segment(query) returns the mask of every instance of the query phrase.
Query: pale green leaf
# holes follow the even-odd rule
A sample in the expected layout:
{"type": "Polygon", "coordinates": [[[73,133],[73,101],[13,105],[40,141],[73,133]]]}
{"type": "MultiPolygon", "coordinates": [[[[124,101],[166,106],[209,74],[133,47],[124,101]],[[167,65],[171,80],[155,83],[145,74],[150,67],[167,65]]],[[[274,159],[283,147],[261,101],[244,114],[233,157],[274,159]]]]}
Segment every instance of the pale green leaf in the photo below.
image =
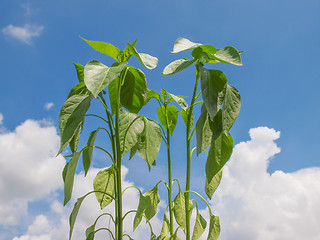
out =
{"type": "Polygon", "coordinates": [[[164,213],[163,222],[163,223],[160,235],[159,234],[158,240],[169,240],[170,238],[170,229],[169,231],[170,225],[169,220],[166,215],[166,213],[164,213]]]}
{"type": "Polygon", "coordinates": [[[201,58],[203,57],[208,58],[212,58],[216,52],[217,50],[214,46],[210,45],[203,45],[196,47],[192,52],[192,57],[195,59],[201,58]]]}
{"type": "MultiPolygon", "coordinates": [[[[173,202],[174,202],[173,206],[173,210],[176,221],[179,225],[185,232],[186,226],[186,219],[185,196],[182,192],[180,188],[179,191],[179,192],[175,198],[173,202]]],[[[192,201],[189,200],[189,208],[188,213],[191,217],[193,206],[192,201]]]]}
{"type": "Polygon", "coordinates": [[[153,69],[157,66],[158,62],[158,60],[157,58],[152,56],[148,54],[142,53],[138,53],[136,49],[132,44],[128,43],[127,42],[127,46],[130,51],[131,55],[134,55],[139,60],[142,65],[148,69],[153,69]]]}
{"type": "Polygon", "coordinates": [[[206,221],[199,212],[198,207],[197,205],[196,209],[196,213],[197,213],[192,237],[192,240],[197,240],[202,235],[205,230],[207,223],[206,221]]]}
{"type": "Polygon", "coordinates": [[[113,167],[114,166],[112,166],[107,169],[100,171],[99,171],[94,180],[93,185],[96,197],[99,203],[102,210],[104,208],[111,203],[113,199],[111,196],[113,196],[114,192],[115,178],[115,171],[113,167]]]}
{"type": "Polygon", "coordinates": [[[94,60],[88,63],[87,63],[84,69],[84,81],[88,89],[93,95],[95,97],[97,97],[100,92],[110,84],[113,80],[117,78],[127,63],[128,62],[119,63],[121,64],[116,64],[112,67],[108,67],[98,61],[94,60]]]}
{"type": "Polygon", "coordinates": [[[241,58],[239,53],[234,47],[228,46],[222,49],[218,49],[216,53],[214,54],[215,58],[219,60],[220,62],[227,63],[235,65],[242,66],[241,58]]]}
{"type": "Polygon", "coordinates": [[[187,110],[188,106],[188,105],[184,99],[185,98],[181,97],[175,95],[171,93],[168,93],[171,98],[173,98],[173,99],[183,110],[187,110]]]}
{"type": "Polygon", "coordinates": [[[208,179],[206,179],[205,187],[205,191],[210,200],[212,197],[212,196],[220,184],[222,178],[223,168],[212,178],[211,182],[208,182],[208,179]]]}
{"type": "Polygon", "coordinates": [[[90,93],[87,88],[84,82],[83,81],[79,83],[71,89],[67,98],[69,98],[74,95],[90,95],[90,93]]]}
{"type": "Polygon", "coordinates": [[[69,218],[69,223],[70,227],[69,234],[69,240],[71,239],[74,227],[75,222],[81,205],[86,196],[86,195],[82,197],[77,199],[77,202],[75,203],[72,211],[69,218]]]}
{"type": "Polygon", "coordinates": [[[81,38],[85,41],[94,49],[98,51],[111,57],[117,61],[118,59],[119,49],[113,45],[112,44],[98,41],[93,41],[87,40],[83,38],[81,38]]]}
{"type": "Polygon", "coordinates": [[[240,112],[241,104],[241,100],[240,95],[236,88],[232,87],[234,86],[227,85],[225,98],[224,100],[222,116],[223,120],[223,130],[228,131],[229,131],[234,123],[240,112]]]}
{"type": "Polygon", "coordinates": [[[211,215],[210,217],[210,221],[208,237],[207,240],[217,240],[220,234],[220,224],[219,217],[217,216],[211,215]]]}
{"type": "Polygon", "coordinates": [[[203,44],[197,43],[191,42],[191,41],[185,38],[179,38],[175,41],[172,53],[176,53],[189,50],[197,47],[203,44]]]}
{"type": "Polygon", "coordinates": [[[225,132],[222,132],[220,136],[214,141],[212,143],[209,152],[205,168],[207,182],[211,182],[213,177],[222,169],[225,164],[229,159],[232,153],[233,147],[233,140],[230,134],[225,132]]]}
{"type": "Polygon", "coordinates": [[[99,127],[97,130],[91,132],[89,136],[88,140],[83,151],[83,156],[82,154],[83,160],[83,165],[85,172],[85,177],[90,167],[92,161],[93,149],[94,144],[97,134],[100,129],[99,127]]]}
{"type": "Polygon", "coordinates": [[[170,135],[172,135],[174,130],[177,123],[178,117],[178,112],[176,107],[172,105],[167,105],[166,107],[164,106],[159,106],[157,109],[157,115],[159,119],[161,125],[167,130],[169,126],[169,131],[170,135]]]}
{"type": "Polygon", "coordinates": [[[191,66],[196,61],[194,60],[190,60],[186,58],[181,58],[183,59],[179,59],[172,62],[165,67],[162,73],[164,75],[172,75],[177,73],[191,66]]]}

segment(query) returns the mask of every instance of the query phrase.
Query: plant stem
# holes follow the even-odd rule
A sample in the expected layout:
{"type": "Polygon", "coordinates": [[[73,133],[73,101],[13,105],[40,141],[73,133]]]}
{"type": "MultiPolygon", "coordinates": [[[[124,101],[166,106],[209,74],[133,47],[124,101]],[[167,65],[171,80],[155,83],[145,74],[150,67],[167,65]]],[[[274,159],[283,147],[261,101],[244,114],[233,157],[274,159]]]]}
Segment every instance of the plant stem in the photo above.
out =
{"type": "Polygon", "coordinates": [[[173,235],[173,214],[172,197],[172,179],[171,162],[170,145],[170,138],[169,127],[167,127],[167,149],[168,167],[168,185],[169,183],[168,190],[168,196],[169,206],[170,224],[170,235],[173,235]]]}
{"type": "Polygon", "coordinates": [[[191,132],[193,125],[192,119],[194,102],[195,102],[197,93],[197,89],[199,80],[199,76],[198,65],[196,65],[196,79],[192,98],[189,110],[189,112],[187,112],[187,124],[186,135],[187,155],[187,166],[186,183],[185,200],[185,204],[186,224],[186,240],[190,240],[191,236],[190,227],[190,223],[189,206],[190,183],[191,171],[191,139],[192,135],[191,132]]]}

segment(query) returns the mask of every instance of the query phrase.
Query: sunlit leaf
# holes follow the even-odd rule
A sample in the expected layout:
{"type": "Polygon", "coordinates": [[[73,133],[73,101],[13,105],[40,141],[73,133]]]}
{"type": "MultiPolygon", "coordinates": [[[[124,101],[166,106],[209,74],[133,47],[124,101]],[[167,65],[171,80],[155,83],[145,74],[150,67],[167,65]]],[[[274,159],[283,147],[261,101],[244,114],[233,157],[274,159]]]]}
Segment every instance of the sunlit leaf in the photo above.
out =
{"type": "Polygon", "coordinates": [[[166,213],[165,214],[164,212],[163,223],[160,235],[159,234],[158,240],[170,240],[170,229],[169,231],[170,225],[169,220],[166,215],[166,213]]]}
{"type": "Polygon", "coordinates": [[[230,130],[239,114],[240,113],[241,103],[240,95],[236,88],[232,87],[234,86],[227,85],[226,93],[223,106],[222,119],[223,117],[223,130],[228,131],[230,130]]]}
{"type": "Polygon", "coordinates": [[[111,203],[113,199],[111,196],[113,196],[114,192],[115,180],[115,171],[113,167],[114,166],[112,166],[107,169],[100,171],[99,171],[94,180],[93,184],[97,200],[99,203],[102,210],[104,208],[111,203]]]}
{"type": "Polygon", "coordinates": [[[184,110],[187,110],[188,106],[188,105],[184,99],[182,98],[184,97],[180,97],[175,95],[171,93],[168,93],[171,98],[184,110]]]}
{"type": "Polygon", "coordinates": [[[220,62],[227,63],[235,65],[242,66],[241,58],[239,53],[234,47],[228,46],[222,49],[218,49],[216,53],[214,54],[215,58],[217,58],[220,62]]]}
{"type": "Polygon", "coordinates": [[[98,41],[93,41],[87,40],[83,38],[81,38],[85,41],[94,49],[98,51],[111,57],[117,61],[119,52],[120,52],[118,48],[113,45],[112,44],[98,41]]]}
{"type": "Polygon", "coordinates": [[[176,53],[192,49],[197,47],[203,44],[197,43],[191,42],[191,41],[185,38],[179,38],[175,41],[172,53],[176,53]]]}
{"type": "MultiPolygon", "coordinates": [[[[180,188],[179,191],[179,192],[175,198],[173,202],[174,202],[173,206],[173,210],[176,221],[179,225],[184,231],[186,228],[186,221],[185,200],[185,196],[182,192],[180,188]]],[[[189,201],[189,209],[188,214],[191,216],[192,211],[193,207],[192,201],[189,201]]]]}
{"type": "Polygon", "coordinates": [[[202,235],[205,230],[207,223],[206,221],[199,212],[198,207],[196,204],[196,219],[194,227],[193,235],[192,236],[192,240],[197,240],[202,235]]]}
{"type": "Polygon", "coordinates": [[[174,60],[176,61],[172,62],[166,66],[162,73],[164,75],[172,75],[177,73],[191,66],[196,61],[194,60],[190,60],[186,58],[181,58],[183,59],[174,60]]]}
{"type": "Polygon", "coordinates": [[[166,107],[164,106],[159,106],[157,109],[157,115],[162,126],[167,130],[169,126],[169,131],[170,135],[172,135],[174,130],[177,123],[178,117],[178,113],[177,108],[173,105],[167,105],[166,107]],[[168,122],[168,127],[167,125],[168,122]]]}
{"type": "Polygon", "coordinates": [[[146,94],[145,95],[145,101],[144,99],[145,104],[151,100],[153,98],[154,98],[159,101],[160,101],[160,97],[159,93],[155,92],[157,91],[152,90],[148,90],[146,94]]]}
{"type": "Polygon", "coordinates": [[[148,69],[153,69],[157,66],[158,62],[158,60],[157,58],[152,56],[148,54],[143,53],[139,53],[133,45],[129,43],[127,43],[127,46],[130,51],[131,55],[135,56],[139,60],[142,65],[148,69]]]}
{"type": "Polygon", "coordinates": [[[219,218],[218,216],[210,215],[210,220],[209,231],[207,240],[217,240],[220,234],[220,223],[219,218]]]}
{"type": "Polygon", "coordinates": [[[203,45],[196,47],[192,52],[192,57],[195,59],[203,57],[207,58],[211,58],[213,57],[217,50],[214,46],[210,45],[203,45]]]}
{"type": "Polygon", "coordinates": [[[76,69],[77,73],[77,75],[79,83],[83,82],[84,80],[84,66],[80,64],[76,63],[73,63],[76,69]]]}

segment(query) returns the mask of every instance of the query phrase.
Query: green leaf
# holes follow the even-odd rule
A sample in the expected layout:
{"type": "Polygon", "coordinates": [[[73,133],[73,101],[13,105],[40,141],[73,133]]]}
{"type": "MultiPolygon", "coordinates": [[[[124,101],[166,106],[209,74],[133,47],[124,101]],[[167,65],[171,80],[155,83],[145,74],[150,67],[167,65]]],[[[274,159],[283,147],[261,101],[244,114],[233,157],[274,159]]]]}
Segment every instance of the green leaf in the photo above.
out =
{"type": "Polygon", "coordinates": [[[196,210],[197,212],[196,219],[194,227],[193,235],[192,236],[192,240],[196,240],[202,235],[205,230],[207,223],[206,221],[199,212],[198,207],[196,204],[196,210]]]}
{"type": "Polygon", "coordinates": [[[99,203],[102,210],[104,208],[111,203],[113,199],[111,196],[113,196],[114,192],[115,178],[115,171],[113,167],[114,166],[112,166],[107,169],[98,172],[97,176],[95,178],[93,183],[94,189],[96,197],[99,203]]]}
{"type": "Polygon", "coordinates": [[[143,116],[144,126],[144,130],[140,136],[139,137],[138,149],[139,153],[144,160],[148,163],[149,171],[150,171],[152,165],[155,165],[156,159],[157,156],[160,149],[161,141],[161,132],[160,128],[157,124],[150,120],[144,117],[143,116]]]}
{"type": "Polygon", "coordinates": [[[92,159],[93,152],[93,148],[94,144],[97,134],[100,129],[99,127],[97,130],[91,132],[89,136],[88,140],[84,148],[82,156],[83,158],[83,165],[85,172],[85,177],[90,167],[92,159]]]}
{"type": "Polygon", "coordinates": [[[66,100],[61,109],[59,119],[59,127],[61,139],[60,140],[60,149],[57,155],[61,153],[66,146],[68,145],[79,128],[83,123],[85,115],[90,105],[92,99],[92,95],[73,95],[66,100]]]}
{"type": "Polygon", "coordinates": [[[202,95],[206,108],[211,119],[213,120],[213,119],[215,115],[221,107],[223,103],[224,98],[227,84],[227,79],[224,73],[218,70],[211,70],[203,68],[202,67],[200,72],[201,76],[201,83],[202,95]]]}
{"type": "MultiPolygon", "coordinates": [[[[111,115],[114,115],[116,111],[116,103],[117,99],[116,95],[117,95],[118,84],[119,82],[119,78],[117,78],[110,83],[108,87],[109,98],[111,107],[111,115]]],[[[121,102],[119,108],[121,108],[122,107],[121,102]]]]}
{"type": "Polygon", "coordinates": [[[162,98],[165,103],[167,99],[167,93],[163,87],[161,87],[161,98],[162,98]]]}
{"type": "Polygon", "coordinates": [[[138,113],[144,104],[145,102],[145,95],[147,92],[147,82],[144,73],[139,69],[129,66],[127,70],[123,84],[121,87],[121,91],[120,96],[121,104],[131,112],[136,113],[138,113]]]}
{"type": "Polygon", "coordinates": [[[152,90],[148,90],[146,94],[145,95],[145,101],[144,99],[145,104],[151,100],[153,98],[154,98],[159,101],[160,101],[160,97],[159,93],[155,92],[157,91],[152,90]]]}
{"type": "Polygon", "coordinates": [[[80,207],[84,199],[87,195],[86,195],[82,197],[77,199],[77,201],[74,205],[73,209],[70,215],[69,220],[70,229],[69,234],[69,240],[71,239],[74,226],[79,210],[80,207]]]}
{"type": "Polygon", "coordinates": [[[134,47],[135,47],[137,40],[137,38],[133,43],[129,44],[131,43],[127,44],[126,48],[122,51],[120,51],[119,58],[121,62],[126,61],[128,61],[132,55],[131,52],[131,46],[134,47]]]}
{"type": "Polygon", "coordinates": [[[203,45],[196,47],[192,52],[192,56],[194,59],[198,59],[202,57],[209,58],[213,58],[217,50],[214,46],[210,45],[203,45]]]}
{"type": "Polygon", "coordinates": [[[205,191],[210,200],[212,197],[212,196],[220,184],[222,178],[223,168],[212,178],[211,182],[208,182],[206,178],[205,189],[205,191]]]}
{"type": "Polygon", "coordinates": [[[138,53],[136,49],[132,44],[128,43],[127,42],[127,46],[130,51],[130,54],[136,57],[138,57],[137,58],[143,66],[150,70],[155,68],[156,67],[158,63],[158,59],[157,58],[152,56],[148,54],[142,53],[138,53]]]}
{"type": "Polygon", "coordinates": [[[181,58],[183,59],[179,59],[172,62],[165,67],[162,73],[164,75],[172,75],[177,73],[191,66],[195,61],[196,60],[190,60],[186,58],[181,58]]]}
{"type": "Polygon", "coordinates": [[[112,44],[98,41],[93,41],[87,40],[83,38],[81,38],[85,41],[94,49],[98,51],[111,57],[117,61],[118,59],[118,55],[120,52],[118,48],[113,45],[112,44]]]}
{"type": "Polygon", "coordinates": [[[79,140],[81,130],[81,126],[80,125],[77,131],[76,129],[76,132],[70,142],[69,145],[72,152],[73,153],[77,151],[79,140]]]}
{"type": "MultiPolygon", "coordinates": [[[[185,124],[187,127],[187,119],[189,111],[189,107],[186,111],[184,110],[180,110],[179,112],[181,116],[182,117],[185,124]]],[[[193,113],[190,114],[192,114],[191,119],[191,126],[193,126],[193,113]]]]}
{"type": "Polygon", "coordinates": [[[223,114],[222,110],[220,109],[215,116],[212,122],[210,119],[210,128],[212,132],[212,141],[214,141],[219,137],[223,130],[222,116],[223,114]]]}
{"type": "Polygon", "coordinates": [[[220,136],[214,141],[212,143],[209,152],[205,168],[206,172],[206,178],[207,182],[211,182],[213,177],[222,169],[225,164],[229,159],[232,153],[233,147],[233,140],[230,134],[225,132],[222,132],[220,136]]]}
{"type": "Polygon", "coordinates": [[[210,215],[210,220],[209,231],[207,240],[217,240],[220,234],[220,223],[219,218],[218,216],[210,215]]]}
{"type": "Polygon", "coordinates": [[[121,64],[116,64],[112,67],[108,67],[98,61],[94,60],[88,63],[87,63],[84,69],[84,81],[88,89],[93,95],[95,97],[97,97],[100,92],[110,84],[113,80],[117,78],[127,63],[128,62],[119,63],[121,64]]]}
{"type": "Polygon", "coordinates": [[[77,76],[79,81],[79,83],[84,82],[84,66],[80,64],[76,63],[73,63],[75,67],[77,72],[77,76]]]}
{"type": "Polygon", "coordinates": [[[74,95],[90,95],[90,93],[87,88],[84,82],[81,82],[79,83],[71,89],[67,98],[69,98],[74,95]]]}
{"type": "Polygon", "coordinates": [[[201,114],[196,124],[196,129],[197,149],[197,155],[198,155],[205,150],[211,145],[211,142],[213,134],[211,129],[210,126],[210,119],[206,109],[204,105],[202,105],[201,112],[201,114]]]}
{"type": "Polygon", "coordinates": [[[228,46],[222,49],[218,49],[216,53],[214,55],[216,59],[223,63],[227,63],[235,65],[242,66],[241,58],[239,53],[234,47],[228,46]]]}
{"type": "Polygon", "coordinates": [[[70,200],[72,193],[74,181],[74,177],[76,169],[76,168],[80,154],[80,152],[75,152],[72,157],[70,161],[67,164],[63,172],[64,184],[64,206],[70,200]]]}
{"type": "Polygon", "coordinates": [[[170,93],[168,93],[171,98],[184,110],[187,110],[188,106],[188,105],[184,99],[182,98],[184,97],[180,97],[170,93]]]}
{"type": "Polygon", "coordinates": [[[170,238],[170,229],[169,231],[170,225],[169,220],[166,215],[166,213],[164,213],[163,222],[163,223],[160,235],[159,234],[158,240],[169,240],[170,238]]]}
{"type": "MultiPolygon", "coordinates": [[[[173,202],[174,202],[173,207],[173,211],[176,221],[179,225],[185,232],[186,226],[186,218],[185,201],[185,197],[180,188],[179,187],[179,192],[175,198],[173,202]]],[[[193,206],[192,201],[189,200],[189,209],[188,214],[191,215],[192,213],[193,206]]]]}
{"type": "Polygon", "coordinates": [[[130,113],[125,110],[121,108],[120,111],[120,124],[119,129],[121,148],[122,155],[123,155],[129,151],[130,151],[130,149],[136,145],[138,141],[140,136],[144,130],[145,126],[144,120],[139,115],[132,113],[130,113]]]}
{"type": "Polygon", "coordinates": [[[97,224],[94,224],[92,225],[86,229],[86,240],[94,240],[94,236],[95,226],[97,224]]]}
{"type": "Polygon", "coordinates": [[[167,105],[166,107],[164,106],[159,106],[157,109],[157,115],[162,126],[167,130],[169,126],[169,132],[172,136],[174,130],[177,123],[178,117],[178,113],[177,108],[173,105],[167,105]]]}
{"type": "Polygon", "coordinates": [[[175,41],[172,53],[176,53],[189,50],[197,47],[203,44],[197,43],[191,42],[191,41],[185,38],[179,38],[175,41]]]}
{"type": "Polygon", "coordinates": [[[157,184],[154,188],[148,191],[142,195],[140,195],[139,203],[136,215],[135,216],[133,224],[133,229],[135,230],[140,223],[144,214],[149,221],[156,213],[157,211],[157,205],[159,204],[160,200],[160,196],[158,193],[158,186],[157,184]]]}
{"type": "Polygon", "coordinates": [[[241,104],[241,100],[240,95],[236,88],[232,87],[234,86],[227,85],[226,93],[223,106],[222,119],[223,117],[223,130],[228,131],[229,131],[234,123],[240,112],[241,104]]]}

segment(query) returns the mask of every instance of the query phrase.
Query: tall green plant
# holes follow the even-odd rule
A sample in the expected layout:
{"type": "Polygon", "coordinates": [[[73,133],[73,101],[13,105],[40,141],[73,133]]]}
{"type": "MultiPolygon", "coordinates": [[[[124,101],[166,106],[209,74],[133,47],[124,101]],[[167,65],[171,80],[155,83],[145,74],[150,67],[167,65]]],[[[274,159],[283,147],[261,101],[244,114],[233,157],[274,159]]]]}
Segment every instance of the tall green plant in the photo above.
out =
{"type": "MultiPolygon", "coordinates": [[[[98,61],[94,60],[89,62],[84,66],[80,64],[75,64],[79,81],[77,85],[73,87],[61,109],[59,120],[59,127],[61,138],[61,144],[58,155],[69,145],[71,151],[70,160],[66,165],[63,171],[64,189],[64,205],[71,199],[75,172],[79,158],[82,153],[83,167],[86,175],[92,163],[93,149],[98,149],[104,152],[110,161],[111,166],[99,172],[93,182],[94,190],[77,200],[70,216],[70,231],[69,238],[71,238],[74,225],[80,207],[86,196],[94,193],[102,210],[114,201],[115,207],[115,217],[108,212],[98,216],[94,224],[86,230],[86,240],[94,239],[95,232],[102,230],[108,231],[113,239],[121,240],[125,236],[132,238],[123,232],[123,219],[132,212],[137,212],[137,219],[145,217],[148,222],[154,215],[160,198],[155,188],[142,195],[141,191],[137,188],[143,197],[143,211],[140,206],[137,211],[122,212],[122,199],[126,189],[122,191],[121,176],[122,157],[131,150],[131,157],[138,151],[144,160],[148,163],[149,169],[154,165],[160,148],[161,136],[160,127],[152,121],[138,113],[145,104],[148,93],[146,78],[143,72],[139,69],[128,65],[128,60],[134,55],[145,68],[150,69],[157,67],[158,59],[147,54],[138,52],[135,47],[136,43],[127,43],[126,48],[122,51],[110,43],[84,40],[94,49],[117,61],[109,67],[98,61]],[[91,132],[86,144],[82,149],[78,150],[79,137],[84,127],[84,122],[87,117],[95,117],[101,120],[102,126],[91,132]],[[108,215],[115,224],[115,232],[108,228],[95,230],[96,222],[104,215],[108,215]],[[105,132],[111,144],[111,150],[95,145],[95,139],[100,132],[105,132]],[[98,100],[105,112],[104,116],[87,113],[92,100],[98,100]],[[109,101],[105,101],[106,89],[108,88],[109,101]]],[[[151,227],[151,236],[155,235],[151,227]]]]}
{"type": "Polygon", "coordinates": [[[174,44],[173,53],[178,53],[183,51],[192,50],[192,59],[183,58],[176,60],[165,67],[162,74],[165,75],[173,75],[195,64],[195,73],[196,77],[191,102],[189,107],[184,106],[180,112],[186,125],[186,163],[187,167],[186,174],[186,184],[184,195],[180,190],[174,201],[174,209],[176,221],[185,232],[187,240],[191,239],[190,219],[193,207],[192,202],[195,202],[197,215],[194,229],[192,239],[199,239],[205,228],[206,222],[199,213],[197,204],[195,200],[190,200],[190,193],[194,193],[203,200],[208,206],[210,214],[210,219],[208,240],[217,239],[220,233],[220,228],[219,217],[213,215],[209,206],[205,199],[199,194],[190,190],[191,176],[191,159],[192,153],[195,148],[191,151],[191,140],[195,131],[197,140],[197,155],[209,148],[205,171],[206,173],[206,179],[205,190],[207,195],[210,199],[217,188],[221,180],[223,167],[231,156],[233,147],[233,140],[229,132],[237,117],[240,111],[240,95],[236,89],[227,83],[227,79],[225,74],[219,70],[208,69],[203,66],[207,63],[227,63],[240,66],[242,65],[240,54],[235,48],[228,46],[222,49],[217,49],[213,46],[196,43],[184,38],[178,38],[174,44]],[[201,114],[194,129],[193,125],[193,112],[194,106],[199,103],[202,103],[201,114]],[[203,101],[196,102],[201,94],[203,101]],[[201,89],[198,93],[199,80],[201,89]]]}

